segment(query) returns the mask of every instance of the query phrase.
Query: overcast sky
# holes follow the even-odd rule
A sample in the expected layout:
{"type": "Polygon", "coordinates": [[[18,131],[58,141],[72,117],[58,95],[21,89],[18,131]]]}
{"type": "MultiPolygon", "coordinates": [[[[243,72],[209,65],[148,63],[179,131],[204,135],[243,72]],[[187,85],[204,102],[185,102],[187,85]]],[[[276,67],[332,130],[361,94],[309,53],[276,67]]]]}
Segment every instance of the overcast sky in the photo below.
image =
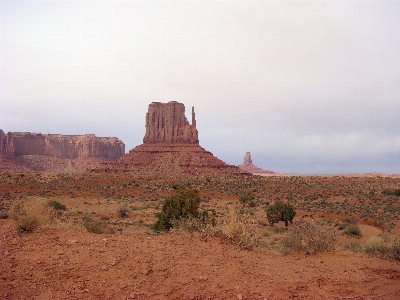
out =
{"type": "Polygon", "coordinates": [[[150,103],[176,101],[184,103],[189,121],[191,106],[195,106],[200,145],[227,163],[241,165],[246,151],[251,151],[254,165],[278,172],[303,173],[336,173],[369,172],[400,173],[400,1],[347,2],[343,1],[205,1],[117,2],[87,1],[83,2],[61,1],[37,2],[1,1],[1,71],[0,128],[6,131],[25,131],[46,133],[77,134],[93,133],[99,136],[116,136],[124,142],[128,151],[141,143],[145,132],[145,114],[150,103]]]}

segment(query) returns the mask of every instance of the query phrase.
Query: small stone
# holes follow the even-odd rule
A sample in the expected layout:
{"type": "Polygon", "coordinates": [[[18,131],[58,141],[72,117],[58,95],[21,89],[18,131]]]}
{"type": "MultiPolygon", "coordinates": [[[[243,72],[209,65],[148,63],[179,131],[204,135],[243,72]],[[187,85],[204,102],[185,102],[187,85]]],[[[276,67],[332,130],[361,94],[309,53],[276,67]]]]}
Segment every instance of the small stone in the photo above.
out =
{"type": "Polygon", "coordinates": [[[143,273],[143,275],[147,275],[151,273],[151,270],[144,270],[143,273]]]}
{"type": "Polygon", "coordinates": [[[241,294],[237,294],[237,298],[238,300],[242,300],[243,299],[243,295],[241,294]]]}
{"type": "Polygon", "coordinates": [[[122,284],[121,282],[119,286],[122,290],[123,289],[127,286],[126,284],[122,282],[122,284]]]}

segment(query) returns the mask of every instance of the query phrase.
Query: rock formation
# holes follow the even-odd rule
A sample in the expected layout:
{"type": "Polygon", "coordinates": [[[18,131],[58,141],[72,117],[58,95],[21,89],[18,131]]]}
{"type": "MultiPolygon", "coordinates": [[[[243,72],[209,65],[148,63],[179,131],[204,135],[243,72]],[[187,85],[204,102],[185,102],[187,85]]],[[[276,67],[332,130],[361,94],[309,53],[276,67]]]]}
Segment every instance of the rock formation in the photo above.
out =
{"type": "Polygon", "coordinates": [[[150,104],[146,116],[146,132],[143,140],[143,144],[164,143],[199,144],[195,118],[194,107],[192,107],[192,124],[191,126],[185,116],[185,108],[184,104],[173,101],[166,103],[154,102],[150,104]]]}
{"type": "Polygon", "coordinates": [[[253,165],[251,156],[250,152],[246,152],[246,154],[244,158],[244,162],[243,164],[239,166],[239,168],[250,173],[255,174],[275,174],[275,172],[267,170],[264,170],[258,167],[253,165]]]}
{"type": "Polygon", "coordinates": [[[247,165],[252,165],[252,161],[250,152],[246,152],[246,154],[244,158],[244,164],[247,165]]]}
{"type": "Polygon", "coordinates": [[[96,168],[91,172],[104,173],[125,173],[141,175],[161,175],[166,176],[189,175],[193,175],[250,174],[240,170],[237,166],[229,165],[214,156],[199,145],[194,109],[192,107],[192,125],[189,124],[184,114],[185,110],[184,104],[173,101],[168,103],[154,103],[150,104],[146,117],[146,132],[143,140],[143,144],[136,147],[129,151],[129,153],[111,163],[102,164],[96,168]]]}
{"type": "Polygon", "coordinates": [[[118,138],[111,138],[97,137],[93,134],[81,135],[70,135],[48,134],[21,132],[10,132],[6,134],[0,129],[0,151],[1,159],[0,170],[5,170],[9,169],[14,170],[49,171],[63,171],[86,170],[87,167],[92,167],[96,164],[114,160],[125,154],[125,146],[118,138]]]}

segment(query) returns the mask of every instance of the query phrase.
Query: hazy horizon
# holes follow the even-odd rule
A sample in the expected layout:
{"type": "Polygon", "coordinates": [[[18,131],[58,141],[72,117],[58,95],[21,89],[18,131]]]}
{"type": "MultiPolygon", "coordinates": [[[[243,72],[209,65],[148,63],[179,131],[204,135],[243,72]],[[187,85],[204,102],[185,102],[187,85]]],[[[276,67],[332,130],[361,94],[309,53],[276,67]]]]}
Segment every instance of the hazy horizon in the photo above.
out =
{"type": "Polygon", "coordinates": [[[62,134],[89,134],[118,137],[126,144],[126,152],[141,143],[145,132],[145,115],[150,102],[178,101],[185,104],[188,120],[191,106],[195,107],[197,126],[201,146],[229,164],[240,165],[247,150],[251,152],[254,165],[277,172],[305,174],[363,173],[367,172],[400,173],[400,6],[400,2],[388,1],[184,1],[135,1],[131,2],[75,1],[47,1],[43,2],[1,1],[0,6],[0,72],[0,128],[5,132],[21,131],[62,134]]]}

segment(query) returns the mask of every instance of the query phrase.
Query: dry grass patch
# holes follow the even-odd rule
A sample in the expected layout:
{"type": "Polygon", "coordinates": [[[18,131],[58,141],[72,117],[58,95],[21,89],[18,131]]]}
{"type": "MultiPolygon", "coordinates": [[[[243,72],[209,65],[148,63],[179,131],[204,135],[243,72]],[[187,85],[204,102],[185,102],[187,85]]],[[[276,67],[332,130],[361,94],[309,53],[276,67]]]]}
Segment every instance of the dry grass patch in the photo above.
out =
{"type": "Polygon", "coordinates": [[[400,237],[391,237],[385,234],[383,234],[377,237],[373,237],[364,243],[363,247],[363,251],[368,254],[383,257],[399,259],[400,260],[400,237]]]}
{"type": "Polygon", "coordinates": [[[37,198],[33,198],[33,199],[21,201],[14,204],[10,209],[9,214],[10,218],[14,220],[16,229],[20,232],[26,232],[28,233],[33,232],[41,226],[46,224],[50,224],[58,214],[53,207],[48,205],[48,201],[44,199],[37,198]]]}
{"type": "Polygon", "coordinates": [[[293,228],[282,240],[282,254],[289,254],[292,250],[305,252],[307,254],[313,254],[322,251],[334,250],[337,245],[337,240],[336,231],[331,227],[325,225],[321,225],[317,223],[310,223],[302,220],[295,223],[293,228]]]}

